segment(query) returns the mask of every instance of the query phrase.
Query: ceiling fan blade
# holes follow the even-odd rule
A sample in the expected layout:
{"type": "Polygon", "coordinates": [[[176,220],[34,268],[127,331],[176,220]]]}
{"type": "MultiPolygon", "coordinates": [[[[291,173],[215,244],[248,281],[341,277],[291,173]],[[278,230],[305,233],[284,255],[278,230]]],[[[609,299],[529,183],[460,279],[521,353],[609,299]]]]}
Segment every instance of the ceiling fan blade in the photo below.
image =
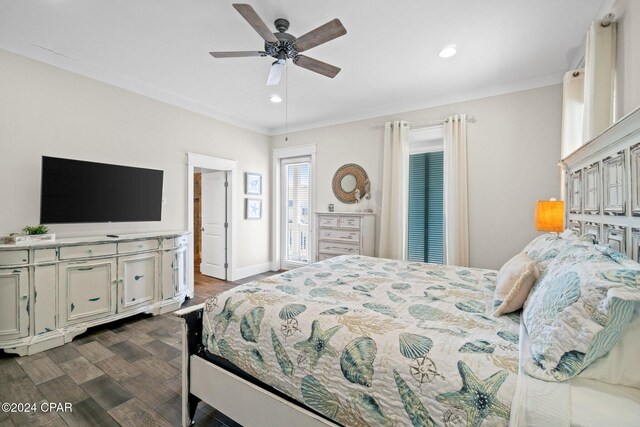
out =
{"type": "Polygon", "coordinates": [[[209,52],[209,54],[215,58],[226,58],[243,57],[266,56],[266,52],[254,51],[229,51],[227,52],[209,52]]]}
{"type": "Polygon", "coordinates": [[[285,67],[285,63],[276,61],[272,64],[266,83],[267,86],[273,86],[279,84],[285,67]]]}
{"type": "Polygon", "coordinates": [[[264,22],[258,15],[252,7],[248,4],[233,4],[233,6],[264,40],[269,42],[278,43],[278,40],[264,22]]]}
{"type": "Polygon", "coordinates": [[[321,74],[330,78],[334,78],[341,70],[340,68],[315,59],[302,55],[298,55],[293,62],[297,65],[301,67],[317,73],[321,74]]]}
{"type": "Polygon", "coordinates": [[[295,44],[299,52],[305,51],[324,43],[346,34],[347,32],[338,18],[333,20],[301,36],[296,39],[295,44]]]}

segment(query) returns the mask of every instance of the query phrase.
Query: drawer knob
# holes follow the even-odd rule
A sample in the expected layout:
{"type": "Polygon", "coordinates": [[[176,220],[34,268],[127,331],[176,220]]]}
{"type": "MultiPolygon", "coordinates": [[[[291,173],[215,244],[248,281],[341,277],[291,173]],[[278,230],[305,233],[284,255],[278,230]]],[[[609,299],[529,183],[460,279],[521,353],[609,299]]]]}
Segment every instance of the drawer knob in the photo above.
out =
{"type": "Polygon", "coordinates": [[[88,253],[91,254],[93,253],[93,250],[92,249],[88,249],[88,253]]]}

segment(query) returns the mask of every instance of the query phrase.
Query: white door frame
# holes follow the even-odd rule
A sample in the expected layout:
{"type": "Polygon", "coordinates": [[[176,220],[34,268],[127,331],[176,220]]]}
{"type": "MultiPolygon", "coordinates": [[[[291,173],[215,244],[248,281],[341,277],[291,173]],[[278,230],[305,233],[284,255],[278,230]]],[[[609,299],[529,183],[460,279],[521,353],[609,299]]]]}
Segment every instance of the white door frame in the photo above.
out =
{"type": "Polygon", "coordinates": [[[187,209],[188,231],[191,233],[189,238],[190,242],[188,254],[188,267],[189,277],[187,295],[192,298],[194,294],[194,213],[194,178],[195,168],[199,168],[229,172],[229,185],[228,189],[230,196],[227,214],[231,232],[227,242],[228,251],[227,256],[228,267],[227,274],[227,281],[233,281],[237,277],[235,261],[236,259],[236,245],[238,233],[238,222],[234,212],[237,205],[237,196],[234,187],[237,181],[237,161],[188,152],[187,155],[187,183],[188,187],[187,196],[187,209]]]}
{"type": "Polygon", "coordinates": [[[273,149],[272,160],[273,164],[272,169],[272,263],[271,270],[278,271],[281,267],[280,245],[281,211],[281,160],[285,158],[311,156],[311,166],[309,196],[309,263],[315,262],[316,252],[315,223],[316,152],[316,144],[306,145],[273,149]]]}

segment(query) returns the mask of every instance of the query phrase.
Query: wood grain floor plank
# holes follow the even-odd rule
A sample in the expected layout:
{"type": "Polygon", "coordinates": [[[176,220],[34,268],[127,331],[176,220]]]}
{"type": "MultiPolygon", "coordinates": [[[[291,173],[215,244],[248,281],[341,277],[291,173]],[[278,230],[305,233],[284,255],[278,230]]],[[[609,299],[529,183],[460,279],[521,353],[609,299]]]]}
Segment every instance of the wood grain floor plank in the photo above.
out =
{"type": "Polygon", "coordinates": [[[0,388],[0,402],[8,402],[12,403],[27,402],[36,402],[41,400],[45,397],[42,394],[29,377],[25,376],[25,377],[3,384],[0,388]]]}
{"type": "Polygon", "coordinates": [[[37,353],[33,355],[20,357],[16,358],[17,363],[21,365],[34,361],[47,356],[45,353],[41,352],[42,353],[37,353]]]}
{"type": "Polygon", "coordinates": [[[124,338],[110,330],[106,330],[99,333],[95,335],[95,340],[103,345],[103,346],[108,347],[116,343],[123,341],[124,338]]]}
{"type": "Polygon", "coordinates": [[[130,363],[117,355],[101,361],[95,364],[98,368],[115,380],[119,382],[123,382],[140,374],[140,371],[130,363]]]}
{"type": "Polygon", "coordinates": [[[69,344],[68,344],[48,350],[45,353],[48,357],[56,363],[59,364],[63,363],[81,356],[74,347],[69,344]]]}
{"type": "Polygon", "coordinates": [[[80,386],[75,383],[69,376],[65,375],[62,376],[38,385],[38,388],[49,402],[62,403],[68,402],[75,403],[85,400],[89,397],[80,386]]]}
{"type": "Polygon", "coordinates": [[[111,357],[116,355],[114,353],[105,347],[97,341],[94,341],[77,347],[76,348],[77,351],[88,360],[95,364],[95,363],[111,357]]]}
{"type": "Polygon", "coordinates": [[[161,382],[165,381],[179,374],[180,370],[166,362],[155,357],[153,356],[137,360],[132,364],[140,371],[148,374],[161,382]]]}
{"type": "Polygon", "coordinates": [[[112,427],[117,427],[118,423],[101,407],[91,398],[86,399],[73,405],[73,411],[60,413],[60,415],[69,427],[85,427],[89,426],[112,427]]]}
{"type": "Polygon", "coordinates": [[[180,395],[174,395],[172,398],[163,403],[159,405],[154,407],[155,412],[157,413],[166,420],[172,425],[177,426],[181,425],[181,409],[182,401],[180,395]]]}
{"type": "Polygon", "coordinates": [[[172,425],[154,411],[150,409],[141,401],[134,398],[108,411],[109,414],[123,427],[171,427],[172,425]]]}
{"type": "Polygon", "coordinates": [[[164,385],[171,390],[178,394],[182,394],[182,377],[179,375],[176,376],[171,378],[163,382],[164,385]]]}
{"type": "Polygon", "coordinates": [[[150,354],[142,348],[126,340],[119,343],[117,343],[109,347],[110,350],[129,362],[134,362],[140,359],[148,357],[150,354]]]}
{"type": "Polygon", "coordinates": [[[174,347],[167,344],[159,340],[155,340],[143,346],[143,348],[151,354],[158,358],[167,362],[178,357],[180,357],[182,352],[174,347]]]}
{"type": "Polygon", "coordinates": [[[129,325],[125,330],[117,334],[117,335],[130,342],[136,345],[141,346],[148,343],[152,342],[155,338],[139,330],[134,328],[129,325]]]}
{"type": "Polygon", "coordinates": [[[2,384],[13,381],[23,378],[27,377],[25,372],[15,359],[12,359],[0,365],[0,387],[2,387],[2,384]]]}
{"type": "Polygon", "coordinates": [[[170,399],[176,396],[176,393],[146,373],[143,373],[122,383],[122,385],[138,399],[142,401],[151,407],[155,407],[164,403],[170,399]]]}
{"type": "Polygon", "coordinates": [[[81,384],[101,376],[105,373],[91,363],[84,357],[81,356],[66,362],[62,363],[59,365],[76,384],[81,384]]]}
{"type": "Polygon", "coordinates": [[[67,427],[67,425],[57,412],[50,411],[40,411],[41,404],[46,403],[45,399],[38,401],[32,401],[29,403],[36,403],[37,410],[32,412],[21,412],[11,413],[10,417],[15,426],[36,426],[59,427],[67,427]]]}
{"type": "Polygon", "coordinates": [[[133,398],[132,394],[113,379],[106,375],[101,376],[81,384],[84,391],[104,409],[108,411],[125,402],[133,398]]]}
{"type": "Polygon", "coordinates": [[[35,384],[37,385],[42,383],[64,375],[64,373],[49,357],[45,356],[28,362],[21,365],[22,368],[35,384]]]}

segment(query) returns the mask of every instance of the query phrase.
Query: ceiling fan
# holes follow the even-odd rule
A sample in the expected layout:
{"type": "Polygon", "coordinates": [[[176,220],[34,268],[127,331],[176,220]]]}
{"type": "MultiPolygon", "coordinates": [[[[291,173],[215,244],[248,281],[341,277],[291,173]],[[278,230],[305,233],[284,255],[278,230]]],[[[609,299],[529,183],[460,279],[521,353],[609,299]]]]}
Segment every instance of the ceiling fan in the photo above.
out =
{"type": "Polygon", "coordinates": [[[335,19],[297,38],[286,32],[289,27],[289,21],[285,19],[277,19],[274,24],[278,32],[272,32],[249,4],[233,4],[233,6],[256,31],[265,40],[264,51],[249,51],[209,52],[215,58],[225,58],[259,56],[263,57],[270,56],[277,59],[272,65],[267,80],[266,85],[275,85],[279,84],[284,68],[287,59],[292,59],[294,64],[301,67],[333,79],[342,70],[337,67],[301,54],[300,53],[327,42],[343,35],[347,32],[339,19],[335,19]]]}

